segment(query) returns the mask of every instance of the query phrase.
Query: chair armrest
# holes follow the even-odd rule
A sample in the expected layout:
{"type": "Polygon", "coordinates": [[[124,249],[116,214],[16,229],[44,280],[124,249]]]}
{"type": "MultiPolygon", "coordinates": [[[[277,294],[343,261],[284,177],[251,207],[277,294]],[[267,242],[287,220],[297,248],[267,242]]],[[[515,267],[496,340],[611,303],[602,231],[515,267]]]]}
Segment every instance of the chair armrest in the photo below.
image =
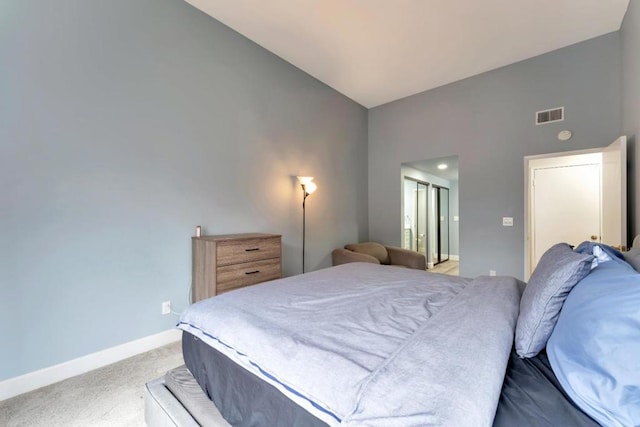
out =
{"type": "Polygon", "coordinates": [[[426,261],[425,256],[417,252],[397,247],[386,246],[388,253],[391,266],[392,265],[402,265],[409,268],[417,269],[422,270],[426,270],[426,261]]]}
{"type": "Polygon", "coordinates": [[[355,252],[340,248],[336,249],[332,252],[332,262],[333,266],[353,262],[366,262],[371,263],[380,264],[377,258],[367,254],[355,252]]]}

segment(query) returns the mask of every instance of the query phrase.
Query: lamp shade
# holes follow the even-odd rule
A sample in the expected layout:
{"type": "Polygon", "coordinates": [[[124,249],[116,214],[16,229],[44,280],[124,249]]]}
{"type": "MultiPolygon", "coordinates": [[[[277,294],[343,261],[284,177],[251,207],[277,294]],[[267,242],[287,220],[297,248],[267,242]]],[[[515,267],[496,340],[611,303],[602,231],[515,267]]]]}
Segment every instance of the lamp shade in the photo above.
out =
{"type": "Polygon", "coordinates": [[[305,190],[307,194],[312,194],[317,189],[317,185],[313,182],[309,182],[308,184],[304,185],[305,190]]]}
{"type": "Polygon", "coordinates": [[[315,177],[307,176],[297,176],[297,178],[300,183],[300,184],[305,186],[311,183],[311,182],[314,178],[315,177]]]}

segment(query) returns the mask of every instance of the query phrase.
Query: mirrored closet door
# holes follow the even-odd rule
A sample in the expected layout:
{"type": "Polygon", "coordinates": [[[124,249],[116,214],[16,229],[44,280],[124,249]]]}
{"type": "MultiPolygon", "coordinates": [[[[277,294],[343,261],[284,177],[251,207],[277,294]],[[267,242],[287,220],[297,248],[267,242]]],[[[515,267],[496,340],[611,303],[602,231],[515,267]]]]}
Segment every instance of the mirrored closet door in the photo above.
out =
{"type": "Polygon", "coordinates": [[[413,250],[421,253],[426,256],[427,254],[427,225],[428,197],[428,183],[411,178],[404,177],[404,199],[403,203],[404,209],[403,240],[402,244],[403,248],[413,250]]]}
{"type": "Polygon", "coordinates": [[[435,218],[437,219],[435,226],[436,239],[433,256],[434,265],[449,260],[449,189],[444,187],[433,185],[434,197],[435,218]]]}

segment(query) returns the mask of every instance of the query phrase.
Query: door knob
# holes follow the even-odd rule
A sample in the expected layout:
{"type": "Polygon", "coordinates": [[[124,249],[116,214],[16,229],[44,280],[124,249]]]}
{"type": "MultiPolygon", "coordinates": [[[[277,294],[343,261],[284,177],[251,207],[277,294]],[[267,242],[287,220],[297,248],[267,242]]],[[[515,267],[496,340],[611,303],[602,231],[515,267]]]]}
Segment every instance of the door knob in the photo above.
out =
{"type": "Polygon", "coordinates": [[[596,235],[591,235],[591,240],[598,240],[598,236],[596,235]]]}

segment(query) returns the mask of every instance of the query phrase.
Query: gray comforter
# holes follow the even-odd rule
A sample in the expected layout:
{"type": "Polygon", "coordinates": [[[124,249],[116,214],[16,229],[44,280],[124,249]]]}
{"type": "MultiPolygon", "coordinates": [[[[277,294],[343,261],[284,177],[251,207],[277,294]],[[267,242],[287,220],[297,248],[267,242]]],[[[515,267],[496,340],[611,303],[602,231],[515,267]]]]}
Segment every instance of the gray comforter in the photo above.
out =
{"type": "Polygon", "coordinates": [[[181,317],[178,327],[198,337],[242,366],[278,388],[291,399],[330,425],[409,426],[448,425],[490,426],[494,416],[512,343],[520,296],[517,280],[505,277],[481,277],[473,280],[393,267],[362,263],[352,263],[234,291],[192,305],[181,317]]]}

